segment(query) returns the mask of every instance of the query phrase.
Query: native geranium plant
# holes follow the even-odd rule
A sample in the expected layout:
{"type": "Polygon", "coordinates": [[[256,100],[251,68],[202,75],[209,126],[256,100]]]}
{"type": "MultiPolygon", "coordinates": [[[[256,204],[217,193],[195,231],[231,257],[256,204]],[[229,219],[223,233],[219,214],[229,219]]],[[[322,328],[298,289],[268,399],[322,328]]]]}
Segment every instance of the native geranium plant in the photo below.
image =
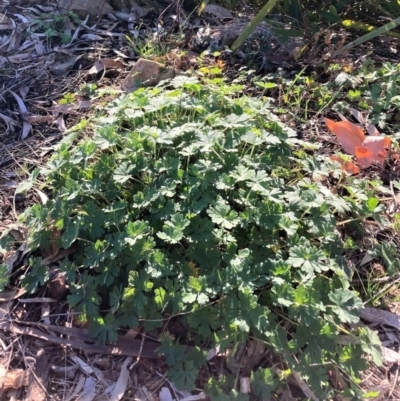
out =
{"type": "MultiPolygon", "coordinates": [[[[343,257],[343,240],[337,223],[353,217],[355,225],[367,217],[379,218],[380,207],[371,208],[365,188],[341,196],[324,186],[324,180],[342,176],[338,164],[306,155],[293,130],[283,125],[273,113],[269,100],[243,97],[241,85],[226,85],[223,80],[215,79],[206,86],[194,79],[181,77],[159,88],[138,90],[111,103],[105,116],[98,120],[94,135],[85,138],[73,149],[67,137],[43,172],[52,197],[45,205],[36,204],[24,215],[30,229],[29,242],[31,248],[48,248],[54,239],[59,247],[77,249],[59,268],[66,273],[70,292],[68,304],[89,321],[92,335],[102,341],[115,341],[119,329],[134,327],[140,323],[155,336],[166,330],[171,319],[177,319],[186,330],[178,339],[162,336],[160,352],[171,366],[168,374],[175,385],[193,390],[198,369],[206,363],[205,352],[218,345],[220,353],[251,336],[263,342],[304,378],[318,397],[326,400],[331,391],[327,372],[339,365],[351,382],[365,366],[361,355],[368,351],[379,362],[375,336],[368,329],[351,329],[348,324],[357,323],[360,300],[348,285],[352,273],[343,257]],[[355,340],[344,345],[337,340],[340,332],[350,333],[355,340]],[[188,354],[184,345],[190,343],[194,347],[188,354]]],[[[41,278],[28,272],[25,279],[27,285],[41,278]]],[[[265,383],[253,386],[263,395],[268,389],[265,383]]],[[[271,377],[267,370],[253,376],[260,378],[271,377]]],[[[344,185],[352,186],[352,177],[345,179],[344,185]]]]}

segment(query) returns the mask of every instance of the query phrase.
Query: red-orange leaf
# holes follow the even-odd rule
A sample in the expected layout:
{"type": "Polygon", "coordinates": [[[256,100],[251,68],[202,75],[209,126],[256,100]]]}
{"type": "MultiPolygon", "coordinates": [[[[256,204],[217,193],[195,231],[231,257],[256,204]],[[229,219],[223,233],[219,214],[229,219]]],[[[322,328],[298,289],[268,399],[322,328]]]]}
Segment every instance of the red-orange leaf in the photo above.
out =
{"type": "Polygon", "coordinates": [[[389,137],[379,136],[369,136],[365,138],[363,146],[371,151],[373,160],[383,166],[385,161],[389,154],[388,148],[389,149],[391,145],[391,140],[389,137]]]}
{"type": "Polygon", "coordinates": [[[333,161],[336,161],[341,165],[343,170],[350,174],[358,174],[360,171],[360,169],[353,163],[349,161],[346,161],[342,158],[338,156],[332,156],[329,158],[333,161]]]}
{"type": "Polygon", "coordinates": [[[352,155],[355,155],[355,147],[361,147],[365,139],[365,135],[362,129],[349,121],[344,121],[336,122],[332,120],[325,118],[325,121],[329,130],[336,135],[338,140],[343,147],[346,152],[352,155]]]}
{"type": "Polygon", "coordinates": [[[370,166],[373,162],[374,158],[373,154],[371,150],[365,147],[356,147],[355,150],[355,154],[357,161],[361,166],[366,168],[370,166]]]}

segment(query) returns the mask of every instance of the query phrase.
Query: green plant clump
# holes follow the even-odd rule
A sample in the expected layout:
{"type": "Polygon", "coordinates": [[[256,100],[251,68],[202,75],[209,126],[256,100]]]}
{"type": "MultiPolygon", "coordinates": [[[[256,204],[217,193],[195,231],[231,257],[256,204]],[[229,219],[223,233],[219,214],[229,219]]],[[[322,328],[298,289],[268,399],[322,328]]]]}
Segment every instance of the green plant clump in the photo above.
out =
{"type": "MultiPolygon", "coordinates": [[[[274,114],[270,101],[242,96],[242,87],[237,84],[229,86],[217,78],[205,86],[193,78],[178,77],[168,84],[152,89],[140,89],[109,104],[106,116],[100,119],[93,137],[83,139],[77,147],[71,148],[72,138],[65,139],[43,173],[53,196],[45,205],[35,204],[23,216],[30,229],[29,244],[31,248],[46,248],[56,239],[60,248],[70,248],[73,244],[79,249],[59,267],[66,275],[70,291],[68,304],[90,322],[90,332],[101,341],[115,341],[119,329],[133,327],[142,323],[147,331],[155,333],[171,319],[177,319],[187,330],[176,342],[169,336],[162,336],[160,351],[170,366],[169,377],[178,387],[193,389],[198,371],[206,362],[206,351],[218,345],[221,352],[252,337],[262,341],[285,360],[288,368],[300,374],[320,399],[328,399],[332,394],[327,371],[339,367],[356,387],[358,373],[367,365],[361,357],[366,351],[379,363],[379,340],[366,328],[350,329],[348,324],[357,323],[361,301],[349,285],[351,273],[343,256],[343,243],[337,223],[348,219],[360,224],[365,217],[379,217],[380,206],[371,201],[367,182],[344,177],[338,164],[307,155],[307,145],[297,140],[295,132],[282,124],[274,114]],[[343,196],[334,193],[322,184],[329,178],[342,181],[343,196]],[[340,332],[353,338],[344,344],[338,338],[340,332]],[[193,345],[187,352],[186,344],[193,345]]],[[[264,399],[273,388],[270,369],[260,369],[252,377],[255,396],[264,399]]],[[[33,290],[43,283],[43,275],[48,274],[36,259],[33,274],[25,273],[24,284],[33,290]]],[[[211,378],[208,391],[218,393],[218,382],[211,378]]],[[[249,399],[232,390],[233,399],[249,399]]]]}

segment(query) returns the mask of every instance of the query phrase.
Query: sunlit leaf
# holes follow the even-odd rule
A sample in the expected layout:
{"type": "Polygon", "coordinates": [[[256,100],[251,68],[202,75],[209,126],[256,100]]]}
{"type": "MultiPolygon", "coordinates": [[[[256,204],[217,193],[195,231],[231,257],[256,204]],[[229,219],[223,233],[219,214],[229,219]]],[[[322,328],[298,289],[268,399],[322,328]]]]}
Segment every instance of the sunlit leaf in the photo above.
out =
{"type": "Polygon", "coordinates": [[[347,161],[342,158],[338,156],[331,156],[330,159],[339,163],[346,172],[350,174],[358,174],[360,171],[360,169],[353,163],[349,161],[347,161]]]}
{"type": "Polygon", "coordinates": [[[352,155],[355,155],[355,147],[361,147],[365,139],[365,135],[362,129],[349,121],[344,121],[336,122],[332,120],[325,118],[325,121],[329,130],[337,136],[338,140],[343,147],[346,152],[352,155]]]}

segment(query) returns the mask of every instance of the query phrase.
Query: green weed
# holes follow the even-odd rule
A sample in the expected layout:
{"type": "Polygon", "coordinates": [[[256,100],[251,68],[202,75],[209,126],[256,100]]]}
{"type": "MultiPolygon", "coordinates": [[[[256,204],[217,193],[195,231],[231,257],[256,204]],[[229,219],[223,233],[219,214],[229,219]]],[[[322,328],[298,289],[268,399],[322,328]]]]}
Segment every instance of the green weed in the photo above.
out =
{"type": "Polygon", "coordinates": [[[66,34],[64,28],[65,20],[69,18],[75,23],[80,24],[80,19],[75,13],[69,12],[67,13],[63,13],[56,15],[50,15],[44,14],[39,17],[33,21],[32,26],[32,31],[45,34],[48,41],[52,43],[55,42],[59,42],[63,44],[69,43],[73,37],[69,34],[66,34]]]}
{"type": "MultiPolygon", "coordinates": [[[[300,374],[320,399],[328,399],[334,395],[327,374],[332,367],[339,366],[350,382],[349,392],[355,397],[361,396],[356,383],[358,375],[367,365],[361,356],[367,352],[379,366],[382,360],[376,335],[367,329],[351,329],[359,320],[357,311],[362,304],[358,294],[349,287],[352,273],[343,255],[350,243],[342,240],[341,227],[360,229],[365,219],[383,220],[383,210],[375,199],[378,187],[365,180],[344,177],[339,165],[322,156],[309,156],[310,144],[299,141],[294,131],[280,122],[273,112],[273,103],[243,96],[243,85],[226,85],[222,78],[206,78],[207,86],[192,78],[177,77],[165,87],[139,90],[116,100],[107,107],[107,115],[99,119],[93,137],[84,139],[73,149],[67,136],[42,173],[54,197],[45,204],[36,204],[26,211],[21,219],[30,227],[28,241],[31,249],[48,248],[56,231],[58,247],[68,249],[74,244],[79,249],[59,266],[70,288],[69,305],[90,323],[90,333],[100,341],[115,341],[120,328],[136,327],[139,323],[155,335],[174,317],[187,329],[178,342],[161,335],[159,352],[166,357],[169,378],[178,387],[193,390],[199,370],[205,364],[207,349],[218,347],[221,352],[254,337],[285,359],[289,373],[293,370],[300,374]],[[343,191],[333,192],[324,184],[328,177],[339,181],[343,191]],[[343,346],[338,339],[343,330],[359,340],[343,346]],[[194,346],[190,352],[185,352],[188,343],[194,346]]],[[[253,392],[260,398],[278,390],[282,378],[267,368],[261,368],[251,374],[253,392]]],[[[217,400],[247,398],[237,393],[235,377],[227,374],[224,379],[210,378],[207,390],[217,400]]],[[[22,282],[29,291],[34,291],[48,279],[48,268],[38,257],[32,260],[22,282]]],[[[392,250],[380,249],[379,257],[392,250]]]]}
{"type": "Polygon", "coordinates": [[[138,57],[146,59],[152,60],[164,57],[165,55],[169,53],[171,49],[166,44],[155,41],[149,39],[131,38],[126,35],[128,42],[138,57]]]}

